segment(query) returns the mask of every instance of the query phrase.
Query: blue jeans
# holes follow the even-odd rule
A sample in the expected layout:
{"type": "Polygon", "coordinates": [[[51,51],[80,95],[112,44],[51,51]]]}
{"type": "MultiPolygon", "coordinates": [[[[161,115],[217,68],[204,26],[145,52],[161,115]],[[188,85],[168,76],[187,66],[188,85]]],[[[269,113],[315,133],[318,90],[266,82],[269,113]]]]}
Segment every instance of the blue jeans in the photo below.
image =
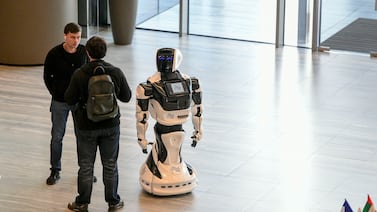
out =
{"type": "MultiPolygon", "coordinates": [[[[50,160],[51,170],[57,171],[61,171],[62,144],[63,138],[65,134],[66,129],[66,125],[68,117],[70,110],[74,121],[75,118],[72,112],[75,108],[75,106],[71,106],[66,103],[53,100],[52,99],[50,107],[52,127],[51,131],[50,154],[50,160]]],[[[75,126],[75,120],[74,123],[75,126]]]]}
{"type": "Polygon", "coordinates": [[[103,168],[103,181],[105,189],[105,201],[111,204],[116,204],[120,202],[120,197],[118,194],[118,185],[119,179],[117,162],[119,151],[119,144],[120,128],[119,125],[112,128],[93,130],[77,130],[78,158],[79,169],[78,174],[78,195],[76,198],[75,202],[79,204],[89,204],[92,192],[93,178],[94,166],[97,149],[98,146],[103,168]]]}

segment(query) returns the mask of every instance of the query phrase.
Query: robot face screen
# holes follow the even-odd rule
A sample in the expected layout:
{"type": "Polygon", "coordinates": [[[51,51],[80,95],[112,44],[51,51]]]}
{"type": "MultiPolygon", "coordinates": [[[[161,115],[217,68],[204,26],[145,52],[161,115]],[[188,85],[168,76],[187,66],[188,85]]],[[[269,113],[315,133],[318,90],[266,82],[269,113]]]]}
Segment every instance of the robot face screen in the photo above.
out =
{"type": "Polygon", "coordinates": [[[160,52],[157,57],[157,62],[158,70],[161,72],[172,72],[173,70],[174,57],[174,53],[172,52],[160,52]]]}
{"type": "Polygon", "coordinates": [[[160,55],[158,58],[160,62],[164,62],[164,61],[168,62],[168,63],[173,61],[173,56],[171,55],[165,55],[167,56],[163,55],[160,55]]]}

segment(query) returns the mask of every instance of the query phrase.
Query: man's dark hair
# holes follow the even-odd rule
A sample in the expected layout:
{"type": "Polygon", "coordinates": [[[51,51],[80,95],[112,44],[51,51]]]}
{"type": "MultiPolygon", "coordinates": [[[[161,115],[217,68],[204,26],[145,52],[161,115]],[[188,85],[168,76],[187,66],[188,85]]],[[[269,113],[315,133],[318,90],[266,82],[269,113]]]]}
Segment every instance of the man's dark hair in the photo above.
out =
{"type": "Polygon", "coordinates": [[[102,38],[98,36],[92,36],[86,43],[86,49],[90,57],[94,59],[101,59],[105,57],[107,49],[107,45],[105,40],[102,38]]]}
{"type": "Polygon", "coordinates": [[[69,23],[65,26],[64,30],[64,34],[72,33],[76,33],[81,32],[81,26],[77,24],[72,22],[73,23],[69,23]]]}

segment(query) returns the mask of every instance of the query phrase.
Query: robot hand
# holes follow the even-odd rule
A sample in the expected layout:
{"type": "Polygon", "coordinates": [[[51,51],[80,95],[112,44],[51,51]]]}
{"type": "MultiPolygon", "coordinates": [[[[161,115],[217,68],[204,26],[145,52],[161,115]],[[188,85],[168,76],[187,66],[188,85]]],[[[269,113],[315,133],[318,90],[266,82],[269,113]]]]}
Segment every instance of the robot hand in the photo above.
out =
{"type": "Polygon", "coordinates": [[[195,140],[193,140],[191,146],[192,147],[196,147],[197,143],[197,141],[195,140]]]}
{"type": "Polygon", "coordinates": [[[147,148],[148,142],[146,139],[138,139],[138,143],[141,148],[142,148],[142,152],[145,154],[149,153],[148,152],[147,148]]]}
{"type": "Polygon", "coordinates": [[[191,146],[194,147],[196,147],[198,141],[201,140],[202,134],[200,131],[196,130],[193,132],[193,136],[192,134],[191,139],[193,139],[191,146]]]}

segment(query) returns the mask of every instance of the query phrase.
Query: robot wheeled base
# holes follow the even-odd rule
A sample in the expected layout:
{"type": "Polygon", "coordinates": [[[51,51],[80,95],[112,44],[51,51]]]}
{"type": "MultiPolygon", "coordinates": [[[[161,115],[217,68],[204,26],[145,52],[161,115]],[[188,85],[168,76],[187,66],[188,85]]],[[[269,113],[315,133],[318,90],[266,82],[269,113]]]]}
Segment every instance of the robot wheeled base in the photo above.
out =
{"type": "Polygon", "coordinates": [[[184,194],[189,193],[194,190],[198,183],[197,181],[196,172],[190,165],[182,161],[181,163],[172,165],[166,165],[160,162],[155,163],[153,160],[153,154],[151,153],[148,158],[146,162],[142,165],[140,169],[140,173],[139,182],[142,188],[147,192],[154,195],[161,196],[167,196],[184,194]]]}

